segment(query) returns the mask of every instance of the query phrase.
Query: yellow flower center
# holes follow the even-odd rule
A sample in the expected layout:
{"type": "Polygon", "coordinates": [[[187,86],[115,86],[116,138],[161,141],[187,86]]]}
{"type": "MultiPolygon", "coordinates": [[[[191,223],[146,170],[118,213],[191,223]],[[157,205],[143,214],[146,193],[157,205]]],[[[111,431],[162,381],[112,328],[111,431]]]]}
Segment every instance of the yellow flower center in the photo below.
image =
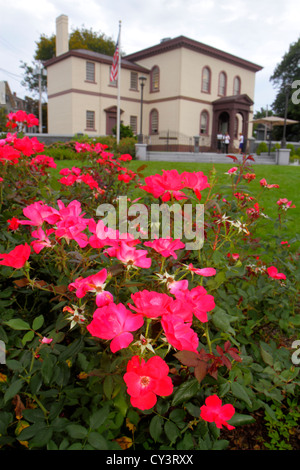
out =
{"type": "Polygon", "coordinates": [[[142,387],[146,387],[148,386],[150,382],[150,378],[147,376],[143,376],[142,378],[141,376],[140,383],[142,387]]]}

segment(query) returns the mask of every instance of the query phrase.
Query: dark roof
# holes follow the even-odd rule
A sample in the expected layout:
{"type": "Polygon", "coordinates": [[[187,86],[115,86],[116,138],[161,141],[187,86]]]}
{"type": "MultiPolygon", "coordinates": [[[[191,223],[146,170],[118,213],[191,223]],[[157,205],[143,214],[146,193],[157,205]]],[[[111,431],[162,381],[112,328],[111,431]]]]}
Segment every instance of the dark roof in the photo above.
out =
{"type": "MultiPolygon", "coordinates": [[[[101,63],[112,64],[113,60],[113,57],[107,55],[92,51],[84,49],[74,49],[51,59],[50,59],[44,63],[45,68],[46,67],[50,66],[56,63],[69,57],[76,57],[101,63]]],[[[127,68],[133,70],[138,71],[146,73],[150,71],[146,68],[132,62],[122,57],[121,62],[122,68],[127,68]]]]}
{"type": "Polygon", "coordinates": [[[175,38],[164,40],[159,44],[125,56],[128,61],[137,61],[178,48],[184,47],[206,55],[212,57],[219,59],[255,72],[262,70],[263,67],[223,51],[183,36],[180,36],[175,38]]]}

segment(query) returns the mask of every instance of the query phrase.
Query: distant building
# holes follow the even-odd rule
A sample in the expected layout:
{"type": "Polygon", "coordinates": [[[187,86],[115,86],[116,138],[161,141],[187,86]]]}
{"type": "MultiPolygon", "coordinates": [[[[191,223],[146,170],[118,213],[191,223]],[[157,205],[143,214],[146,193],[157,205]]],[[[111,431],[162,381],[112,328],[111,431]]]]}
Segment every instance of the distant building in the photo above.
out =
{"type": "MultiPolygon", "coordinates": [[[[136,135],[141,133],[141,90],[139,79],[143,75],[146,79],[143,96],[142,134],[153,148],[160,149],[167,145],[170,150],[185,150],[194,144],[194,137],[198,135],[200,149],[206,150],[217,149],[217,134],[230,132],[232,148],[238,148],[238,136],[241,131],[246,138],[252,135],[252,126],[255,74],[263,68],[248,61],[183,36],[172,38],[165,38],[158,44],[122,58],[120,96],[121,120],[125,126],[130,125],[136,135]]],[[[117,83],[111,83],[109,79],[112,57],[86,50],[68,50],[68,16],[62,15],[56,19],[57,56],[46,62],[48,86],[48,132],[60,135],[82,133],[92,136],[109,135],[116,123],[117,103],[117,83]]]]}
{"type": "Polygon", "coordinates": [[[4,109],[7,114],[11,112],[15,112],[18,110],[22,110],[28,113],[36,114],[36,101],[31,98],[27,97],[24,99],[17,96],[15,92],[12,92],[9,85],[7,81],[0,81],[0,107],[4,109]]]}
{"type": "Polygon", "coordinates": [[[9,85],[7,81],[0,81],[0,107],[4,109],[7,114],[11,112],[13,112],[17,110],[17,104],[15,99],[15,95],[12,93],[9,85]]]}

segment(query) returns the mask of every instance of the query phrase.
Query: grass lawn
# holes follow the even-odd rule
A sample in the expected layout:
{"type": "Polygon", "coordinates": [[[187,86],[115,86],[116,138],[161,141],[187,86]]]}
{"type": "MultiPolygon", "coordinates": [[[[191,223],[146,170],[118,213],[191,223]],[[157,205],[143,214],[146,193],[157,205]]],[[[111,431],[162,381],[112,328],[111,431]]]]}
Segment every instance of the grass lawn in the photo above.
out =
{"type": "MultiPolygon", "coordinates": [[[[263,212],[271,218],[275,220],[277,216],[277,206],[276,201],[280,198],[286,198],[294,203],[297,208],[288,210],[286,227],[280,235],[285,240],[292,241],[299,233],[300,203],[299,182],[300,184],[300,166],[255,165],[255,163],[252,168],[256,175],[256,179],[248,184],[243,184],[244,190],[254,197],[258,197],[262,190],[259,181],[264,177],[269,184],[279,184],[280,188],[264,190],[261,202],[263,208],[263,212]]],[[[129,169],[136,171],[139,167],[147,165],[142,171],[143,177],[157,173],[161,174],[163,170],[177,169],[179,173],[186,171],[201,171],[208,176],[213,167],[216,169],[218,182],[214,189],[222,191],[225,197],[230,195],[230,189],[226,189],[231,177],[224,173],[235,164],[229,159],[229,163],[225,164],[178,162],[162,162],[146,161],[146,162],[134,160],[125,164],[129,169]]],[[[78,160],[61,160],[56,162],[57,166],[56,170],[51,169],[53,178],[59,178],[59,171],[63,168],[80,167],[84,164],[78,160]]],[[[269,231],[270,224],[263,219],[261,222],[261,234],[262,238],[266,239],[270,236],[269,231]]],[[[133,198],[140,196],[143,191],[138,190],[129,196],[133,198]]],[[[203,201],[205,201],[207,190],[203,191],[203,201]]],[[[298,247],[300,243],[295,243],[294,248],[298,247]]]]}
{"type": "MultiPolygon", "coordinates": [[[[244,190],[256,198],[262,191],[259,181],[264,177],[269,184],[279,184],[280,188],[270,189],[264,189],[261,201],[264,213],[273,219],[276,219],[278,211],[276,201],[281,198],[286,198],[294,203],[296,208],[288,210],[288,216],[287,227],[285,234],[288,240],[293,239],[299,232],[300,206],[300,166],[257,165],[254,164],[252,168],[256,175],[256,179],[248,184],[242,184],[248,188],[244,190]]],[[[216,186],[216,190],[222,190],[222,194],[227,191],[224,187],[230,183],[230,176],[225,174],[229,168],[233,167],[234,163],[229,159],[229,164],[198,163],[170,162],[148,162],[134,161],[130,162],[129,169],[136,170],[144,163],[148,166],[142,172],[145,177],[152,174],[159,173],[161,174],[163,169],[168,170],[176,168],[179,172],[188,171],[202,171],[207,177],[214,166],[217,172],[218,182],[216,186]]],[[[207,190],[202,192],[204,201],[207,190]]],[[[262,221],[262,233],[264,232],[263,225],[267,224],[262,221]]],[[[264,233],[264,237],[268,237],[269,233],[264,233]]]]}

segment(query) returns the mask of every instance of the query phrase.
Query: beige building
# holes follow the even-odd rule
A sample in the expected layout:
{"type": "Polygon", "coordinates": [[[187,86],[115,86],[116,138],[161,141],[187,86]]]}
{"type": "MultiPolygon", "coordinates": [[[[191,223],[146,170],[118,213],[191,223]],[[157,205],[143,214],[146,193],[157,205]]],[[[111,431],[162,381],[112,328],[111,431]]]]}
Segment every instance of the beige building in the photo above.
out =
{"type": "MultiPolygon", "coordinates": [[[[231,148],[238,148],[238,136],[241,131],[246,139],[252,134],[251,125],[255,84],[255,74],[263,68],[243,59],[182,36],[171,39],[165,38],[157,45],[123,57],[121,63],[120,86],[120,108],[121,122],[132,127],[135,134],[143,134],[145,142],[157,149],[168,146],[169,150],[186,150],[194,146],[194,137],[198,136],[201,149],[215,149],[217,145],[217,134],[229,132],[231,139],[231,148]],[[141,77],[145,77],[143,90],[141,88],[141,77]]],[[[109,135],[116,124],[118,85],[109,80],[112,57],[86,50],[68,50],[68,17],[62,15],[56,19],[56,44],[57,55],[46,63],[48,84],[48,132],[57,135],[71,135],[82,133],[92,136],[109,135]]]]}

